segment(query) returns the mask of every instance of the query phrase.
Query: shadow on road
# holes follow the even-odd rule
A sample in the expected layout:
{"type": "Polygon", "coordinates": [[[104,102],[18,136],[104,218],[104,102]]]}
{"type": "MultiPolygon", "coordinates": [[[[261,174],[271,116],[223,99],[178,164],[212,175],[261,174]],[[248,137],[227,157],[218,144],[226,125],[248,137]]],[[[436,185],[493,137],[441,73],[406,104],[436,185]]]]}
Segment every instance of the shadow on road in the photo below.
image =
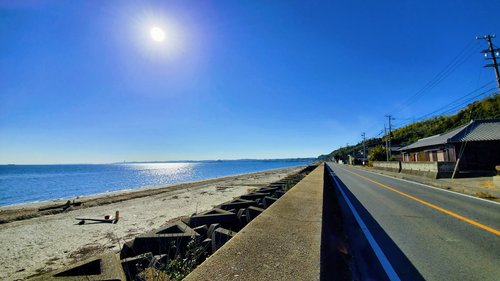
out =
{"type": "Polygon", "coordinates": [[[333,175],[349,200],[371,233],[401,280],[425,280],[418,271],[394,242],[339,178],[328,172],[332,170],[327,166],[325,176],[331,179],[325,179],[325,185],[330,185],[325,187],[325,195],[333,197],[340,208],[344,234],[346,238],[349,249],[349,254],[350,258],[349,265],[352,276],[352,280],[391,280],[387,275],[375,253],[362,230],[356,220],[348,205],[344,199],[331,175],[333,175]]]}

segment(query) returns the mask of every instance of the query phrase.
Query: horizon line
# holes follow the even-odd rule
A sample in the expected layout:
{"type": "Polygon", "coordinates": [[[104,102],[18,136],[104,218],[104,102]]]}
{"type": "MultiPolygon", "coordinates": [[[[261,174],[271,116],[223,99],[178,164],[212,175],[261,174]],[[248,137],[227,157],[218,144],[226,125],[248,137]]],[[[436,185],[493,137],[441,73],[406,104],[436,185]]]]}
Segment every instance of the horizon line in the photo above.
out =
{"type": "Polygon", "coordinates": [[[30,165],[102,165],[109,164],[107,165],[116,164],[123,164],[146,163],[171,163],[194,162],[206,162],[229,161],[264,161],[287,160],[310,160],[319,158],[317,157],[288,157],[286,158],[250,158],[228,159],[214,159],[192,160],[186,160],[188,159],[180,160],[161,160],[139,161],[133,161],[111,162],[93,163],[89,162],[85,163],[81,162],[69,163],[0,163],[0,166],[30,165]]]}

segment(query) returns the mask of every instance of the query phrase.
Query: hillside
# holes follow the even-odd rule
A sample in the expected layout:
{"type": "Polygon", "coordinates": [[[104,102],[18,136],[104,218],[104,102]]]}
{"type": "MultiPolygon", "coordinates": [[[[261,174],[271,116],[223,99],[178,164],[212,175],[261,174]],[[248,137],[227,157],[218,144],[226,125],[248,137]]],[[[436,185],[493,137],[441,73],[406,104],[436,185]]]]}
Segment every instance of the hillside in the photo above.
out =
{"type": "MultiPolygon", "coordinates": [[[[461,109],[458,113],[448,116],[438,116],[422,121],[413,123],[394,130],[392,136],[392,145],[403,146],[414,142],[421,138],[427,137],[446,132],[452,129],[467,123],[472,119],[496,119],[500,118],[500,95],[496,94],[474,102],[461,109]]],[[[362,141],[356,145],[345,147],[335,150],[328,154],[319,156],[318,160],[339,159],[346,159],[348,154],[362,151],[362,141]]],[[[387,135],[380,138],[375,138],[367,139],[366,142],[368,153],[375,147],[380,145],[384,146],[387,135]]]]}

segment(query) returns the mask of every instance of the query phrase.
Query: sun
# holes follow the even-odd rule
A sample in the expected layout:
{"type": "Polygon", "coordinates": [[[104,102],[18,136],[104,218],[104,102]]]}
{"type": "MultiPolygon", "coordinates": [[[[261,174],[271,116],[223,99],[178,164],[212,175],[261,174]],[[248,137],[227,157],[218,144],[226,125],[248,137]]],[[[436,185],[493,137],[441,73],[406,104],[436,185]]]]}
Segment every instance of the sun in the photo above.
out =
{"type": "Polygon", "coordinates": [[[157,42],[163,42],[165,39],[165,32],[160,28],[156,26],[155,26],[150,29],[150,34],[152,39],[157,42]]]}

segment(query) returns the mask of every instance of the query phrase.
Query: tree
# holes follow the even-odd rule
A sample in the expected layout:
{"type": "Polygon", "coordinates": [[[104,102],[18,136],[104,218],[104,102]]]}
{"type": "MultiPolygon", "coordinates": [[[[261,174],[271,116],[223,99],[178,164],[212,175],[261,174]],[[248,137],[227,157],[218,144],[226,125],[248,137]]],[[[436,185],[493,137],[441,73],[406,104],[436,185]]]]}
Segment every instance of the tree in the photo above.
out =
{"type": "Polygon", "coordinates": [[[382,146],[380,145],[375,147],[369,152],[368,156],[368,160],[371,161],[382,161],[386,160],[386,149],[382,146]]]}

